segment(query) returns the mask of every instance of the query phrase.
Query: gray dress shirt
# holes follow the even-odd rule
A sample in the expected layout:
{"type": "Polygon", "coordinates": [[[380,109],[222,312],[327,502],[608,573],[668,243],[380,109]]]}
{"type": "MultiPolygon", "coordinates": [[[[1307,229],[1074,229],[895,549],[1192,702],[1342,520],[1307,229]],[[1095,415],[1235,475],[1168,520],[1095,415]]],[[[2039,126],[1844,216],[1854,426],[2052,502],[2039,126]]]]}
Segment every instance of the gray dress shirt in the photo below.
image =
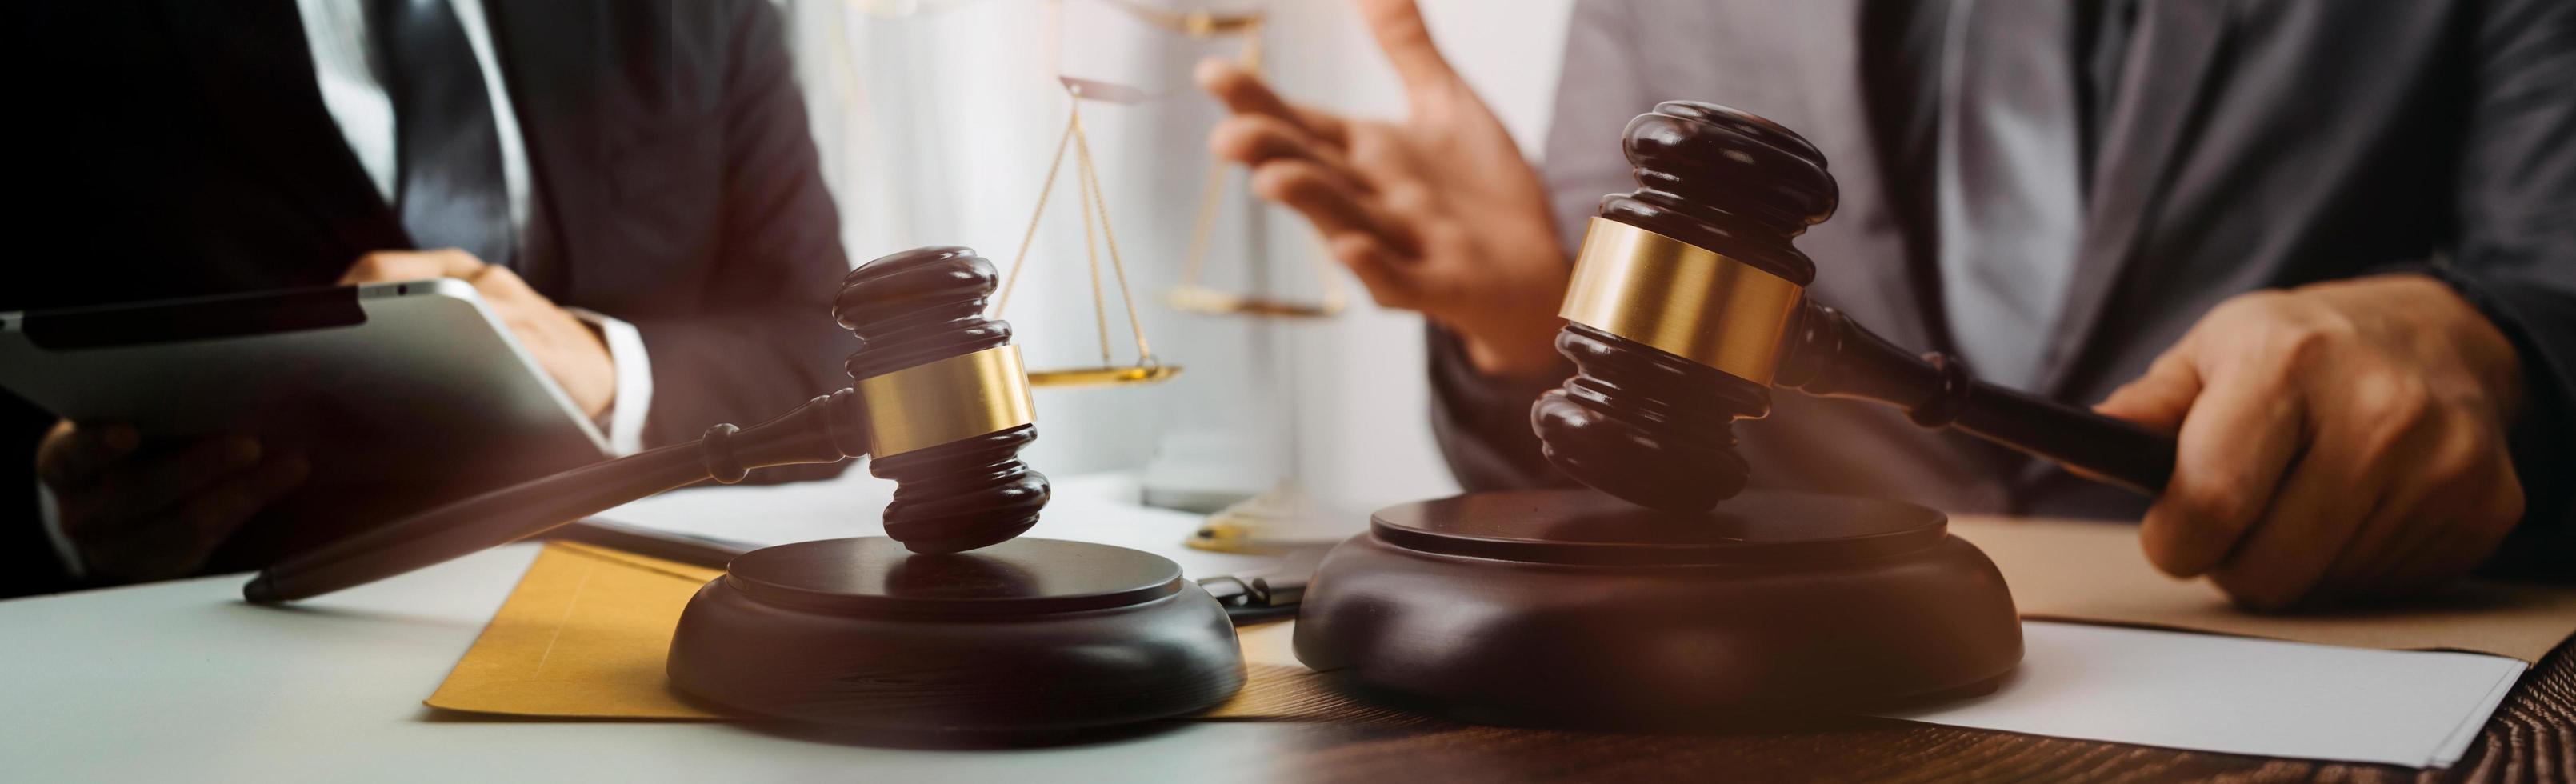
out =
{"type": "Polygon", "coordinates": [[[2083,228],[2083,193],[2073,0],[1955,0],[1947,13],[1937,151],[1938,266],[1944,307],[1957,347],[1982,379],[2022,389],[2035,385],[2065,298],[2083,228]]]}

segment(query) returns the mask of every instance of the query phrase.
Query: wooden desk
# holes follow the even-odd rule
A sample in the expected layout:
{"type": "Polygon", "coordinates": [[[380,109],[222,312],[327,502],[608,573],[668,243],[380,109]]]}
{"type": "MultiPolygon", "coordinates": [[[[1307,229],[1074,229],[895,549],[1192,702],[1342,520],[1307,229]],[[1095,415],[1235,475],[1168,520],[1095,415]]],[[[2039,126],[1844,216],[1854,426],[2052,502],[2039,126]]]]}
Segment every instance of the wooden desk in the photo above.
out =
{"type": "Polygon", "coordinates": [[[2518,684],[2467,756],[2452,769],[2432,771],[2193,752],[1876,720],[1733,735],[1692,737],[1557,732],[1466,726],[1427,721],[1414,726],[1306,727],[1281,769],[1294,780],[1413,782],[1428,780],[1539,781],[1821,780],[1826,781],[2223,781],[2503,782],[2576,780],[2576,647],[2561,647],[2518,684]]]}

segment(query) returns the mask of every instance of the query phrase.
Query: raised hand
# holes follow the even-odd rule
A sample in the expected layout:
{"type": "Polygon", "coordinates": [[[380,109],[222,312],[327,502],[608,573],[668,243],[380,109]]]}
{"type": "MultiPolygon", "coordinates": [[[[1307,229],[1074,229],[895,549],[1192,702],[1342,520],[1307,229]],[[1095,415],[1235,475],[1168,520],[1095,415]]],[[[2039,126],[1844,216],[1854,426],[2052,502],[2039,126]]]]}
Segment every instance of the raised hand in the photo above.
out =
{"type": "Polygon", "coordinates": [[[1200,65],[1199,84],[1232,111],[1210,136],[1217,156],[1250,166],[1255,193],[1301,212],[1323,234],[1333,255],[1354,273],[1382,306],[1417,310],[1460,336],[1470,360],[1485,373],[1534,374],[1557,364],[1552,344],[1570,266],[1552,222],[1543,185],[1500,122],[1438,53],[1412,0],[1359,0],[1358,7],[1404,84],[1409,108],[1405,120],[1393,123],[1353,119],[1289,104],[1256,77],[1220,60],[1200,65]]]}

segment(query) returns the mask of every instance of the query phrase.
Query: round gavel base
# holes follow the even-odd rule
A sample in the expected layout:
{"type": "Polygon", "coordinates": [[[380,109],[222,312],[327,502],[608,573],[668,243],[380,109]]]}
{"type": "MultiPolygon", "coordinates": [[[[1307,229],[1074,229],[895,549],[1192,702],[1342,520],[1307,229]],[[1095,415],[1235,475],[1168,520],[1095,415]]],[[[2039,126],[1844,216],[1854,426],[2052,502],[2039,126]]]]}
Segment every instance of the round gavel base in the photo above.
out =
{"type": "Polygon", "coordinates": [[[897,731],[1040,732],[1083,729],[1177,716],[1210,707],[1238,692],[1246,677],[1236,637],[1223,609],[1169,559],[1109,545],[1024,538],[964,553],[916,556],[891,539],[863,538],[796,543],[741,555],[691,599],[676,629],[667,662],[671,684],[683,694],[737,711],[798,721],[897,731]]]}
{"type": "Polygon", "coordinates": [[[1946,532],[1946,517],[1934,510],[1899,502],[1800,494],[1746,493],[1705,514],[1682,515],[1646,510],[1587,489],[1474,494],[1392,507],[1374,514],[1370,531],[1338,545],[1321,564],[1303,599],[1293,643],[1300,661],[1366,693],[1477,722],[1563,726],[1673,726],[1755,721],[1775,711],[1837,712],[1990,689],[2022,658],[2016,610],[1998,571],[1978,549],[1946,532]]]}

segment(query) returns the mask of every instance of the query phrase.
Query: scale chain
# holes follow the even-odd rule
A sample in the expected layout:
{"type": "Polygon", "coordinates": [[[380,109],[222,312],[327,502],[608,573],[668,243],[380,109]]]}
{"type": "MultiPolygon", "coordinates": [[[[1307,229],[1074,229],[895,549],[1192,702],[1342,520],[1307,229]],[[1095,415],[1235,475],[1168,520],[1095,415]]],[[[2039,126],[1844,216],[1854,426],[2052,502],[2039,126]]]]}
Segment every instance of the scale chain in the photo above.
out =
{"type": "MultiPolygon", "coordinates": [[[[1142,329],[1131,290],[1124,272],[1123,261],[1117,247],[1114,232],[1106,212],[1105,196],[1098,179],[1097,170],[1092,162],[1086,131],[1077,117],[1074,130],[1078,141],[1076,149],[1081,159],[1080,174],[1084,179],[1094,207],[1098,212],[1101,231],[1121,293],[1122,301],[1139,354],[1139,365],[1154,364],[1152,353],[1142,329]]],[[[1102,321],[1105,333],[1105,312],[1102,321]]]]}
{"type": "Polygon", "coordinates": [[[1112,359],[1106,322],[1106,305],[1099,272],[1098,253],[1094,232],[1095,195],[1088,186],[1092,176],[1092,160],[1088,154],[1088,144],[1079,115],[1079,104],[1077,101],[1073,121],[1077,155],[1077,182],[1078,206],[1084,231],[1084,245],[1086,265],[1093,298],[1102,368],[1110,366],[1112,359]]]}
{"type": "Polygon", "coordinates": [[[1075,133],[1075,122],[1078,118],[1078,98],[1074,113],[1068,120],[1042,185],[1021,245],[1015,253],[1011,269],[1000,291],[991,317],[999,318],[1006,309],[1020,274],[1024,270],[1026,257],[1033,244],[1035,234],[1041,222],[1066,150],[1073,140],[1075,133]]]}

